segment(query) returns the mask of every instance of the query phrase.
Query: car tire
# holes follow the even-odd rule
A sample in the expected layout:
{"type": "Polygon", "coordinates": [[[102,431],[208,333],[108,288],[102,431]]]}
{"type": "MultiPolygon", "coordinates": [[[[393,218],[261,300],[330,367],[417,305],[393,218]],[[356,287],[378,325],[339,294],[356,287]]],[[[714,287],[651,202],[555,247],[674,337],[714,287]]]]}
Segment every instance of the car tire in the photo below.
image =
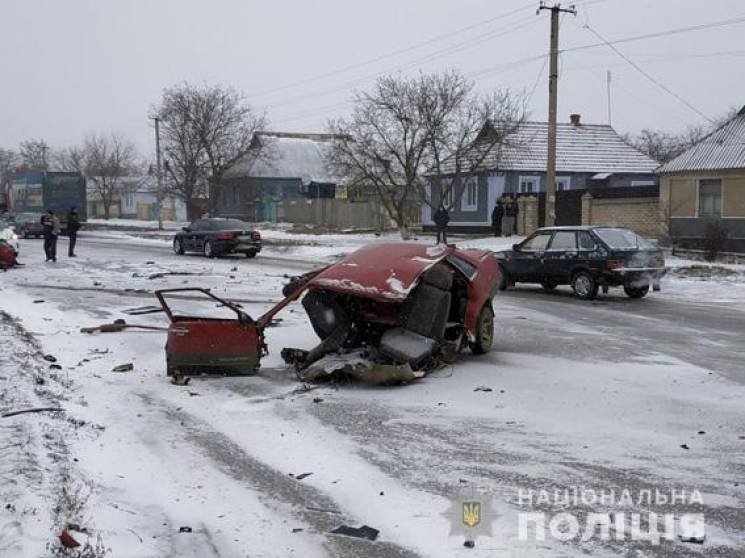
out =
{"type": "Polygon", "coordinates": [[[497,288],[501,291],[505,291],[509,287],[511,283],[509,275],[502,265],[499,265],[499,268],[501,275],[500,281],[497,288]]]}
{"type": "Polygon", "coordinates": [[[245,254],[247,258],[255,258],[257,254],[257,252],[255,251],[246,251],[245,254]]]}
{"type": "Polygon", "coordinates": [[[182,255],[184,254],[184,250],[182,242],[180,239],[176,238],[173,242],[173,247],[174,253],[178,255],[182,255]]]}
{"type": "Polygon", "coordinates": [[[212,242],[210,240],[206,240],[204,243],[203,248],[203,253],[205,257],[210,258],[214,258],[215,256],[214,250],[212,246],[212,242]]]}
{"type": "Polygon", "coordinates": [[[551,292],[555,290],[558,284],[554,281],[549,280],[545,280],[540,283],[545,292],[551,292]]]}
{"type": "Polygon", "coordinates": [[[597,297],[598,290],[598,286],[597,282],[589,272],[585,271],[581,271],[573,274],[571,285],[575,295],[579,298],[585,300],[591,300],[597,297]]]}
{"type": "Polygon", "coordinates": [[[486,353],[492,348],[494,335],[494,314],[490,305],[486,304],[482,309],[477,319],[475,336],[475,340],[469,343],[471,350],[474,354],[482,354],[486,353]]]}
{"type": "Polygon", "coordinates": [[[624,285],[623,287],[625,292],[628,297],[635,299],[639,299],[644,297],[649,291],[649,284],[647,284],[642,286],[636,287],[629,285],[624,285]]]}

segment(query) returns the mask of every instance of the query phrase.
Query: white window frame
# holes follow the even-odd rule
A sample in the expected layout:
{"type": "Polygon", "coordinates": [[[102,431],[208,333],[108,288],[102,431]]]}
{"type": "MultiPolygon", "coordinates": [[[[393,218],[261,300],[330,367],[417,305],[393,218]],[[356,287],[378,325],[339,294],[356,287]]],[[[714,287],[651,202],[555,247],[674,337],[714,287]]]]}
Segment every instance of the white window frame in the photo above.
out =
{"type": "Polygon", "coordinates": [[[479,184],[477,177],[470,177],[464,181],[465,183],[461,197],[461,212],[473,212],[478,210],[479,184]],[[473,194],[471,201],[469,199],[471,191],[473,194]]]}
{"type": "Polygon", "coordinates": [[[555,180],[556,186],[556,191],[566,191],[571,190],[571,176],[557,176],[555,180]]]}
{"type": "Polygon", "coordinates": [[[540,192],[541,177],[538,175],[525,175],[519,176],[518,183],[518,193],[529,193],[536,194],[540,192]],[[528,192],[527,190],[523,188],[523,183],[528,181],[534,182],[535,188],[532,192],[528,192]]]}

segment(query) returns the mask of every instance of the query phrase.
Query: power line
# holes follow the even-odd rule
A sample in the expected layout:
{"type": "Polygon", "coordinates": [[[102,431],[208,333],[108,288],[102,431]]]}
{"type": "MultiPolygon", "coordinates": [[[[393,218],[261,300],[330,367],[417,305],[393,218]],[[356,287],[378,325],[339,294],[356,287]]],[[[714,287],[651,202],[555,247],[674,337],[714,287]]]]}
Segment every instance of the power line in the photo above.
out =
{"type": "Polygon", "coordinates": [[[292,88],[360,68],[371,65],[391,57],[395,57],[418,49],[424,46],[450,38],[464,32],[488,25],[498,20],[503,19],[520,12],[534,5],[532,1],[516,9],[506,12],[483,21],[466,26],[447,33],[436,36],[419,43],[360,62],[332,70],[319,75],[301,80],[281,86],[261,91],[248,96],[250,98],[261,96],[292,88]]]}
{"type": "Polygon", "coordinates": [[[732,25],[745,22],[745,16],[704,24],[697,25],[674,29],[666,31],[634,36],[610,41],[604,40],[603,42],[562,49],[561,52],[574,52],[604,46],[608,46],[630,42],[696,31],[732,25]]]}

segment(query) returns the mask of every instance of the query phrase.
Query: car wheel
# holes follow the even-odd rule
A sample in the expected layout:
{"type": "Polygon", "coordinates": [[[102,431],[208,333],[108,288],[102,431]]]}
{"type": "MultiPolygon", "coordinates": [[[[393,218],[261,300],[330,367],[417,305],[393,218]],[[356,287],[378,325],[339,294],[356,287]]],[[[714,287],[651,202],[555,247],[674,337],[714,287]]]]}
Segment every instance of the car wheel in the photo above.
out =
{"type": "Polygon", "coordinates": [[[182,255],[184,254],[184,250],[182,242],[180,239],[176,238],[173,242],[173,248],[174,252],[178,255],[182,255]]]}
{"type": "Polygon", "coordinates": [[[210,240],[206,240],[204,243],[203,248],[203,252],[205,257],[209,258],[213,258],[215,256],[214,251],[212,244],[210,240]]]}
{"type": "Polygon", "coordinates": [[[572,281],[572,288],[576,296],[584,300],[592,300],[597,296],[598,288],[598,284],[589,272],[584,271],[580,271],[573,276],[572,281]]]}
{"type": "Polygon", "coordinates": [[[477,320],[475,336],[475,341],[468,344],[474,354],[483,354],[489,351],[492,347],[494,334],[494,316],[492,308],[487,304],[482,309],[477,320]]]}
{"type": "Polygon", "coordinates": [[[252,258],[256,257],[257,253],[256,251],[246,251],[245,254],[247,258],[252,258]]]}
{"type": "Polygon", "coordinates": [[[540,283],[542,287],[545,291],[550,292],[556,289],[557,285],[558,284],[554,281],[549,280],[545,280],[540,283]]]}
{"type": "Polygon", "coordinates": [[[511,283],[509,275],[502,265],[500,265],[499,268],[501,275],[500,281],[497,288],[501,291],[505,291],[509,287],[511,283]]]}
{"type": "Polygon", "coordinates": [[[643,298],[649,291],[649,284],[641,286],[636,287],[629,285],[624,285],[624,290],[627,295],[631,298],[638,299],[643,298]]]}

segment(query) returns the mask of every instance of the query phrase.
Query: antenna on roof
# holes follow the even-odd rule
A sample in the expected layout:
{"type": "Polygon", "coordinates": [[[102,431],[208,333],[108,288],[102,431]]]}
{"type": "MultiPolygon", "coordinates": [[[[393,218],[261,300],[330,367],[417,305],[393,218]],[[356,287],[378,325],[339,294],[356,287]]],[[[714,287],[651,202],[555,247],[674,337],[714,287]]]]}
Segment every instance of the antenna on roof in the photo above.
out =
{"type": "Polygon", "coordinates": [[[612,124],[611,117],[611,71],[607,69],[607,118],[609,127],[612,124]]]}

